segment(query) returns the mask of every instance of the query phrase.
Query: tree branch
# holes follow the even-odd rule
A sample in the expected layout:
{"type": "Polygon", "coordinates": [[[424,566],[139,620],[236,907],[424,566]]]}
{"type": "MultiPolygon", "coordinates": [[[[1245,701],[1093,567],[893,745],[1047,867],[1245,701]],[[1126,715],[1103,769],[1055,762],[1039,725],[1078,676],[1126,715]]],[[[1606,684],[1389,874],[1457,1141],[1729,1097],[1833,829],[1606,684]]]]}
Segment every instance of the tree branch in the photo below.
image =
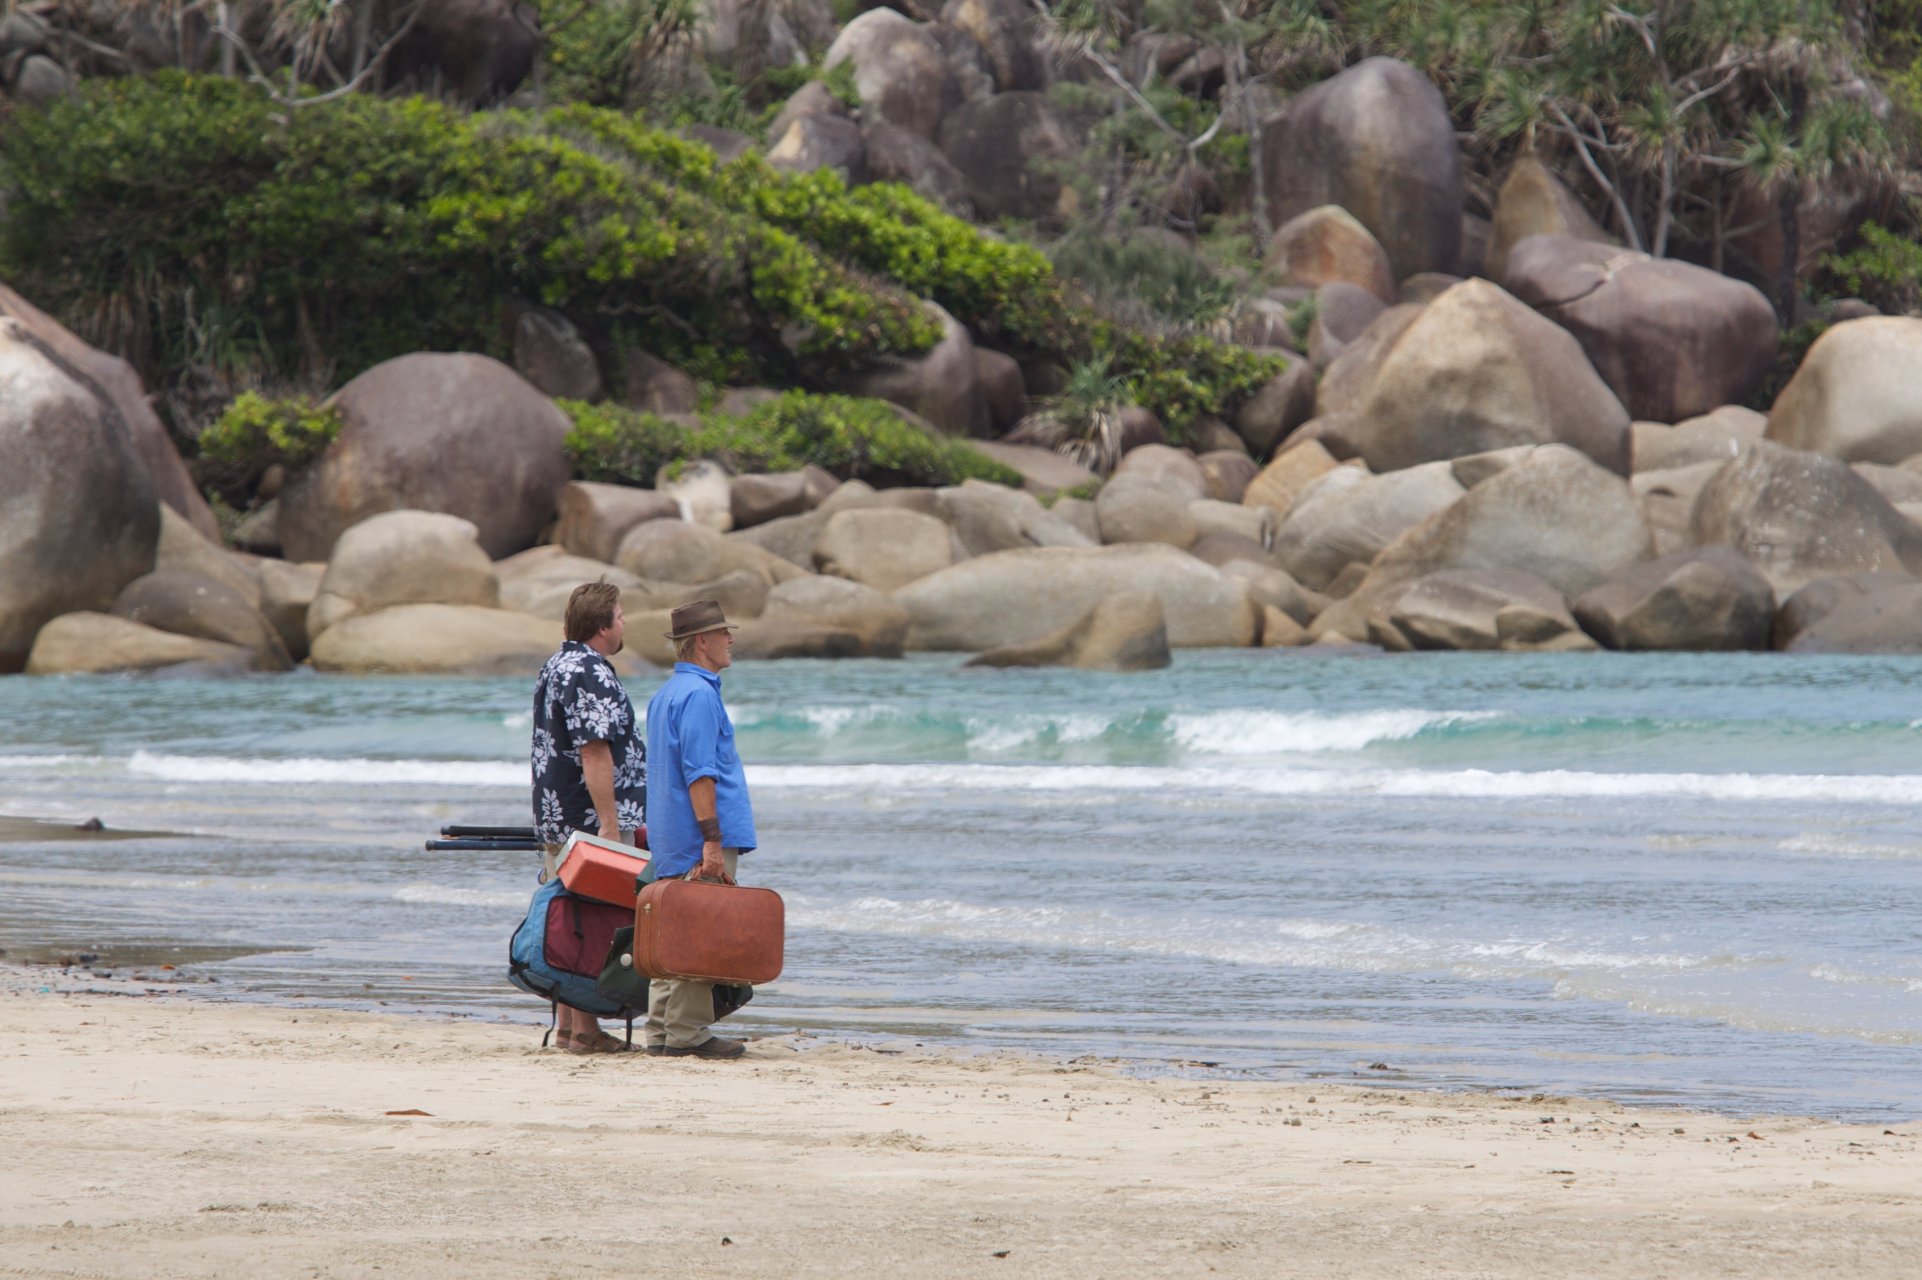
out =
{"type": "Polygon", "coordinates": [[[1553,104],[1552,109],[1562,127],[1558,131],[1573,139],[1585,168],[1609,198],[1632,250],[1643,251],[1643,246],[1638,229],[1631,214],[1616,185],[1603,173],[1590,151],[1587,136],[1582,132],[1559,104],[1553,104]]]}
{"type": "MultiPolygon", "coordinates": [[[[1090,44],[1082,53],[1089,59],[1141,109],[1145,112],[1156,125],[1170,136],[1187,145],[1186,137],[1169,123],[1145,96],[1103,55],[1090,44]]],[[[1050,22],[1053,14],[1041,0],[1030,0],[1030,5],[1044,22],[1050,22]]]]}

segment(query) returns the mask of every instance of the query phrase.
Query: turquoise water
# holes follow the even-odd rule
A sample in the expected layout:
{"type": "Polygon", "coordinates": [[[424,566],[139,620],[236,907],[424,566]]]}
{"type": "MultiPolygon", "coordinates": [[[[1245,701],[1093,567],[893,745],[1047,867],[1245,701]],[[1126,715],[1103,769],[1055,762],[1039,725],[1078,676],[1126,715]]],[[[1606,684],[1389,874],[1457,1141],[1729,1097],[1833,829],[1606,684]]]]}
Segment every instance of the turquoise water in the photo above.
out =
{"type": "MultiPolygon", "coordinates": [[[[1685,655],[1423,655],[1343,657],[1237,651],[1182,653],[1169,671],[1139,675],[961,670],[956,659],[742,664],[725,677],[766,845],[746,860],[744,879],[780,888],[789,907],[788,969],[740,1018],[750,1031],[791,1028],[1122,1059],[1145,1071],[1178,1070],[1593,1094],[1626,1100],[1895,1121],[1922,1115],[1922,660],[1685,655]]],[[[425,854],[420,843],[444,822],[526,822],[527,680],[348,680],[301,675],[224,681],[104,678],[0,681],[0,810],[183,833],[117,843],[0,845],[0,948],[122,948],[189,942],[263,951],[191,969],[221,980],[207,991],[279,1001],[416,1007],[536,1023],[546,1009],[503,982],[505,941],[533,888],[528,854],[425,854]]]]}

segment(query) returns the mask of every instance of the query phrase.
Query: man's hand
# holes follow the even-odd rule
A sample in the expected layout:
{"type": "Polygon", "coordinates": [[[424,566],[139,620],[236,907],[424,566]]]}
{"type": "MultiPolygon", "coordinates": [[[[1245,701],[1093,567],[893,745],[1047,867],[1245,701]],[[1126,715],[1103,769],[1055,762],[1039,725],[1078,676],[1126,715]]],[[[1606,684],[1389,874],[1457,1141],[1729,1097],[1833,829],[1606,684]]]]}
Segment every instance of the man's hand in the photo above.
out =
{"type": "Polygon", "coordinates": [[[703,843],[702,860],[698,868],[699,878],[724,884],[731,885],[735,883],[734,879],[726,874],[722,845],[717,841],[709,841],[703,843]]]}
{"type": "Polygon", "coordinates": [[[637,831],[633,829],[620,829],[617,824],[602,822],[599,826],[597,833],[601,838],[631,845],[636,844],[637,831]]]}

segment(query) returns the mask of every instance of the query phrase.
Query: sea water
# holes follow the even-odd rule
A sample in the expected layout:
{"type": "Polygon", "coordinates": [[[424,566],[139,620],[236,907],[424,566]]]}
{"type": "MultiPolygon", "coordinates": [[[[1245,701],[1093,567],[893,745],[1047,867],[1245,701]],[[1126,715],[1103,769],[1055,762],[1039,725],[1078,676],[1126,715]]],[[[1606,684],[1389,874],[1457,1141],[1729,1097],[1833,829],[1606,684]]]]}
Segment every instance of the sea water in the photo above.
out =
{"type": "MultiPolygon", "coordinates": [[[[1132,1069],[1599,1095],[1629,1101],[1895,1121],[1922,1115],[1922,659],[1758,655],[1424,655],[1353,657],[1186,651],[1156,674],[964,670],[953,655],[885,661],[743,663],[724,676],[765,846],[745,858],[742,879],[779,888],[788,904],[787,970],[737,1017],[746,1032],[786,1031],[1120,1059],[1132,1069]]],[[[531,854],[423,851],[442,823],[526,823],[530,681],[298,676],[227,680],[75,678],[0,680],[0,811],[165,833],[122,841],[0,843],[0,944],[14,957],[71,950],[175,955],[229,997],[546,1021],[546,1007],[505,984],[505,944],[534,886],[531,854]]],[[[638,708],[658,677],[629,681],[638,708]]]]}

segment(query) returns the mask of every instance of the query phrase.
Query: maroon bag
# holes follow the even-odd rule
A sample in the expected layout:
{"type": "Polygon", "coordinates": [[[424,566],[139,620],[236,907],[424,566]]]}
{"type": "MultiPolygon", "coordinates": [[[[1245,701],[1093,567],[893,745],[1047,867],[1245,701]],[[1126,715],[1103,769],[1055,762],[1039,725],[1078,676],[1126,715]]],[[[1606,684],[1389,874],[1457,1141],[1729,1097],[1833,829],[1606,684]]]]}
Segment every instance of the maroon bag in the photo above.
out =
{"type": "Polygon", "coordinates": [[[548,903],[545,937],[545,961],[553,968],[585,977],[592,983],[601,974],[615,931],[631,924],[632,917],[628,908],[562,892],[548,903]]]}

